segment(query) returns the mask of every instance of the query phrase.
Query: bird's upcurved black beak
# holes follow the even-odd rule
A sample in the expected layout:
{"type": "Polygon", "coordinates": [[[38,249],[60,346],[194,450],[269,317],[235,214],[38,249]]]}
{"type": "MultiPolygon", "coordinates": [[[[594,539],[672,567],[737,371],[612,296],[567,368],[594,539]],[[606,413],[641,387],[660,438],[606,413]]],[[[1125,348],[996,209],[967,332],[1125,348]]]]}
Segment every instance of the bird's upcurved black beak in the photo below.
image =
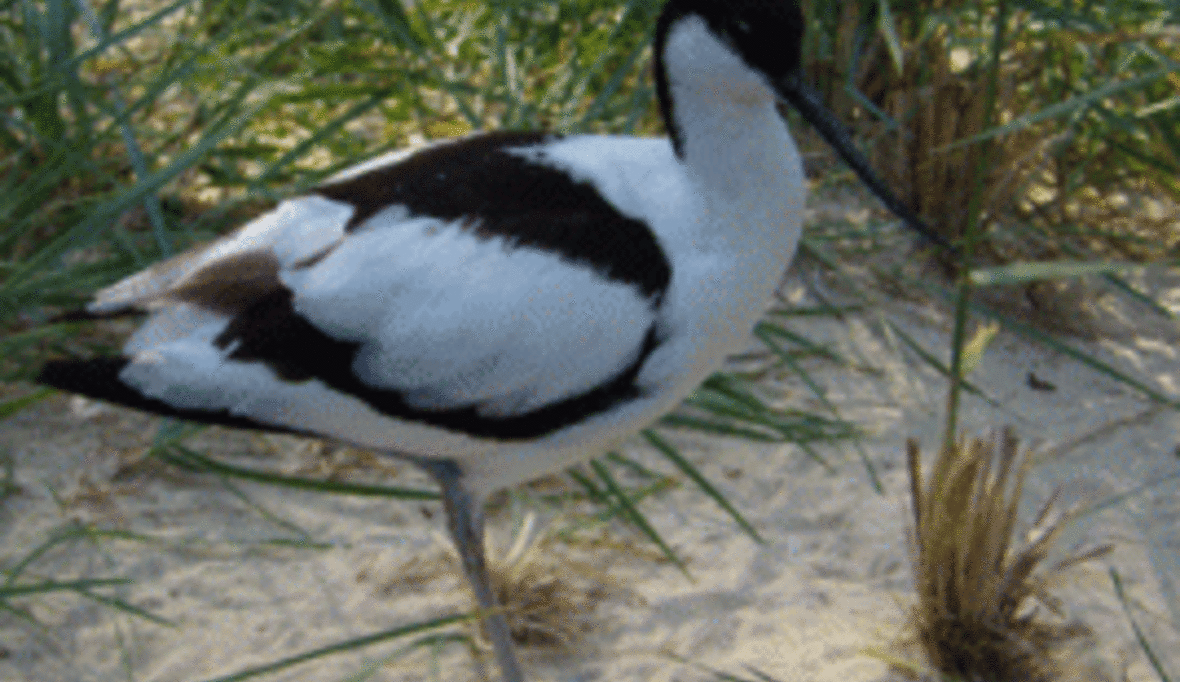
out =
{"type": "Polygon", "coordinates": [[[780,80],[777,88],[782,97],[799,111],[803,116],[839,154],[855,173],[883,203],[887,208],[926,239],[953,254],[958,250],[942,236],[936,232],[894,194],[892,190],[881,180],[871,168],[867,159],[856,147],[848,130],[823,103],[818,93],[809,85],[803,81],[802,74],[797,71],[780,80]]]}

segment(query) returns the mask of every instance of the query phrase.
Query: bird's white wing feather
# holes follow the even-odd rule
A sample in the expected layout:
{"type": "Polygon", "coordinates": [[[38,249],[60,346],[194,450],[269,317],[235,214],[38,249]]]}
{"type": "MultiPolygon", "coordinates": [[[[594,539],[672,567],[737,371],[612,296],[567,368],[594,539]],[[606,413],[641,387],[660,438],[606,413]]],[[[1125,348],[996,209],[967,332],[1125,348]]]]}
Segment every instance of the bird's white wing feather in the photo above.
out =
{"type": "Polygon", "coordinates": [[[590,390],[614,378],[637,358],[653,318],[652,306],[630,285],[610,281],[595,271],[542,250],[511,246],[504,238],[475,236],[474,225],[424,218],[408,219],[393,208],[375,217],[313,266],[280,271],[282,282],[294,292],[293,308],[313,325],[334,338],[361,344],[352,369],[365,385],[402,392],[410,406],[429,410],[475,406],[481,415],[491,417],[521,414],[590,390]]]}

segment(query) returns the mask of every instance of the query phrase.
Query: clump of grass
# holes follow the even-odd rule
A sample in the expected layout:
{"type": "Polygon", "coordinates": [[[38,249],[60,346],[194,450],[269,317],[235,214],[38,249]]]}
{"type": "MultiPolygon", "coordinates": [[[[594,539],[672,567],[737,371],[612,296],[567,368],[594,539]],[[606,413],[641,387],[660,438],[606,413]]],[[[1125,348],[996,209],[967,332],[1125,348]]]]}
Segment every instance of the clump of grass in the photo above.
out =
{"type": "Polygon", "coordinates": [[[497,548],[489,535],[486,553],[492,588],[505,611],[513,638],[519,645],[545,648],[568,649],[595,626],[593,617],[598,605],[611,594],[627,592],[626,588],[601,571],[553,550],[553,534],[537,526],[536,515],[529,511],[515,533],[510,547],[505,551],[497,548]]]}
{"type": "Polygon", "coordinates": [[[1047,682],[1086,676],[1077,661],[1077,644],[1091,640],[1093,631],[1081,621],[1066,619],[1061,601],[1048,592],[1053,581],[1062,571],[1110,552],[1111,545],[1103,545],[1047,565],[1051,549],[1077,510],[1056,511],[1059,489],[1042,506],[1021,547],[1015,541],[1017,511],[1031,460],[1018,452],[1018,440],[1009,427],[998,438],[961,440],[941,452],[928,479],[921,479],[919,446],[912,438],[907,444],[914,517],[912,540],[913,568],[918,598],[910,617],[917,641],[934,670],[970,682],[1047,682]],[[1042,614],[1046,609],[1056,617],[1051,619],[1042,614]]]}
{"type": "Polygon", "coordinates": [[[1176,44],[1157,28],[1168,21],[1161,6],[1120,2],[1070,10],[999,1],[973,3],[951,0],[916,7],[890,8],[868,0],[843,5],[840,13],[813,11],[817,29],[809,70],[827,83],[829,105],[847,120],[867,123],[875,165],[890,185],[949,239],[962,238],[971,219],[968,199],[982,187],[978,206],[983,231],[976,255],[995,263],[1101,254],[1133,260],[1157,260],[1177,247],[1174,225],[1180,206],[1180,187],[1175,174],[1180,145],[1168,131],[1175,126],[1174,79],[1169,83],[1170,64],[1177,58],[1176,44]],[[986,138],[993,146],[982,179],[963,171],[976,167],[986,138]],[[1009,36],[1000,44],[990,42],[999,22],[1010,22],[1009,36]],[[991,229],[998,224],[1021,223],[1020,233],[1008,235],[991,229]],[[980,96],[995,78],[995,101],[980,96]]]}

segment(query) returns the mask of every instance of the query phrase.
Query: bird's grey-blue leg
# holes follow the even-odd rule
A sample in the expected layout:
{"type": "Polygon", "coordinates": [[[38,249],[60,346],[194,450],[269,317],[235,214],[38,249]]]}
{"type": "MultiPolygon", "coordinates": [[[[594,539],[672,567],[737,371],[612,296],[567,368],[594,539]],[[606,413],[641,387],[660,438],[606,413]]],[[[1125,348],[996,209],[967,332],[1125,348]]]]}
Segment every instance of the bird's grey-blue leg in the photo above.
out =
{"type": "Polygon", "coordinates": [[[485,631],[492,645],[505,682],[524,682],[505,614],[499,610],[500,605],[494,595],[486,567],[484,547],[484,529],[482,500],[476,500],[463,482],[461,468],[454,461],[415,459],[415,462],[429,473],[440,485],[451,534],[461,559],[466,576],[474,592],[481,611],[496,611],[483,619],[485,631]]]}

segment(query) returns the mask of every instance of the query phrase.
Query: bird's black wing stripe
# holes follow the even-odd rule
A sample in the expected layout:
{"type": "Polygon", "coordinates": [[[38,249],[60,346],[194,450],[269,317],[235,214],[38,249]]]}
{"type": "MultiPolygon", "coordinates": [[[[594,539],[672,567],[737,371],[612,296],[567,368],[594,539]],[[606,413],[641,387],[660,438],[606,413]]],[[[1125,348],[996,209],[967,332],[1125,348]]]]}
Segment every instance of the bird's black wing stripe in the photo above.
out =
{"type": "Polygon", "coordinates": [[[43,366],[35,379],[37,383],[155,414],[179,418],[202,423],[313,436],[319,435],[281,426],[260,424],[251,420],[230,414],[227,410],[204,410],[177,408],[166,403],[143,395],[120,381],[119,374],[132,360],[126,357],[101,357],[93,359],[49,361],[43,366]]]}
{"type": "Polygon", "coordinates": [[[333,339],[312,325],[293,309],[290,292],[284,290],[270,295],[233,319],[214,342],[222,348],[233,348],[229,357],[243,362],[262,361],[284,380],[296,382],[318,379],[337,391],[354,396],[385,415],[423,423],[480,437],[513,440],[539,437],[578,422],[593,414],[605,411],[618,403],[642,395],[636,379],[643,364],[660,342],[655,326],[649,329],[637,358],[613,379],[591,390],[522,415],[507,417],[489,417],[478,414],[476,405],[444,410],[426,410],[410,406],[400,392],[374,388],[363,383],[352,373],[352,362],[361,344],[333,339]]]}
{"type": "Polygon", "coordinates": [[[558,138],[540,133],[496,132],[426,149],[401,161],[313,190],[326,198],[351,204],[356,209],[346,229],[356,231],[371,217],[389,206],[402,206],[412,215],[464,221],[478,236],[505,238],[512,246],[526,246],[550,251],[573,263],[587,264],[611,279],[638,287],[646,298],[660,297],[670,284],[671,265],[649,226],[614,209],[589,182],[576,181],[568,174],[504,150],[537,145],[558,138]]]}
{"type": "MultiPolygon", "coordinates": [[[[375,389],[360,382],[351,372],[351,363],[359,344],[336,341],[298,317],[286,299],[275,294],[238,319],[217,339],[222,346],[238,342],[231,359],[263,362],[286,381],[299,382],[317,378],[338,391],[353,395],[381,413],[476,436],[506,440],[529,439],[545,435],[642,394],[635,381],[641,367],[660,342],[654,326],[649,330],[637,359],[611,381],[585,393],[520,416],[495,418],[480,416],[474,406],[437,411],[414,408],[397,392],[375,389]],[[244,320],[252,316],[253,323],[244,320]]],[[[327,436],[294,428],[257,422],[222,410],[183,409],[146,396],[121,381],[119,374],[132,360],[126,357],[102,357],[93,359],[47,361],[34,381],[48,386],[156,414],[209,424],[312,436],[327,436]]]]}

